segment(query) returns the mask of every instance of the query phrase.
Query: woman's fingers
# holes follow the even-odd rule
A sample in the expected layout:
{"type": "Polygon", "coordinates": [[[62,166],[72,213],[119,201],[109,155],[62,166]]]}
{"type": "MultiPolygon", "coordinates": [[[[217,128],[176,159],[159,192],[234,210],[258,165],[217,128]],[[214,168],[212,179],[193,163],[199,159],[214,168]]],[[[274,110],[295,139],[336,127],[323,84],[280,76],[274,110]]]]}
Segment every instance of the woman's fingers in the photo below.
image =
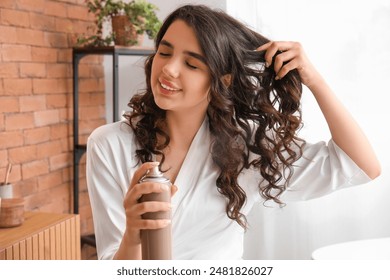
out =
{"type": "MultiPolygon", "coordinates": [[[[274,70],[276,74],[277,77],[275,78],[281,78],[285,76],[288,72],[289,71],[285,72],[285,70],[289,69],[290,72],[292,69],[283,67],[290,61],[293,62],[295,57],[296,57],[296,53],[295,50],[291,50],[279,54],[275,57],[274,64],[274,70]],[[283,70],[282,72],[282,68],[284,68],[283,70]]],[[[296,63],[293,64],[296,65],[296,63]]]]}
{"type": "Polygon", "coordinates": [[[158,219],[154,220],[150,219],[143,219],[141,215],[148,213],[166,211],[171,211],[171,204],[164,202],[149,201],[135,204],[127,208],[126,209],[127,223],[127,227],[134,230],[149,229],[155,229],[164,227],[171,223],[169,219],[158,219]]]}
{"type": "Polygon", "coordinates": [[[307,86],[309,86],[317,81],[319,77],[319,75],[317,71],[307,58],[302,46],[299,42],[269,42],[256,49],[259,51],[265,51],[264,57],[266,62],[266,66],[269,67],[274,61],[273,67],[276,74],[275,80],[283,78],[287,73],[295,69],[297,69],[303,83],[307,86]]]}
{"type": "Polygon", "coordinates": [[[142,230],[145,229],[158,229],[163,228],[171,224],[171,220],[165,219],[150,220],[142,219],[136,219],[138,220],[133,220],[126,226],[130,229],[142,230]]]}
{"type": "Polygon", "coordinates": [[[166,211],[170,211],[171,209],[172,208],[170,203],[165,202],[147,201],[149,202],[144,202],[136,204],[132,209],[133,214],[138,215],[136,216],[142,215],[146,213],[155,212],[166,211]]]}
{"type": "Polygon", "coordinates": [[[142,195],[152,193],[160,193],[166,191],[170,191],[170,186],[169,186],[165,184],[153,182],[145,182],[143,183],[138,183],[136,184],[130,189],[126,195],[125,202],[132,203],[137,203],[139,199],[140,199],[142,195]]]}
{"type": "Polygon", "coordinates": [[[295,42],[287,42],[271,41],[257,48],[257,51],[266,51],[264,56],[266,63],[266,67],[269,67],[272,63],[274,57],[277,53],[279,51],[283,52],[292,49],[294,46],[295,42]]]}
{"type": "Polygon", "coordinates": [[[154,167],[159,165],[159,162],[145,162],[147,163],[143,163],[135,172],[132,179],[130,184],[130,188],[139,182],[141,178],[145,175],[148,170],[154,167]]]}

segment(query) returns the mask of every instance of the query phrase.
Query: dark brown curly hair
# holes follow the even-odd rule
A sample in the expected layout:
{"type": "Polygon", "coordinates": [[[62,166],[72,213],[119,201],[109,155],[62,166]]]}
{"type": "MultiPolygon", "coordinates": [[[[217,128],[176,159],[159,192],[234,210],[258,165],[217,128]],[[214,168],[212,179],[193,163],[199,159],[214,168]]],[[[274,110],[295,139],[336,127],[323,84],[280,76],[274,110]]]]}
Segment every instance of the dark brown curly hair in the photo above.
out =
{"type": "MultiPolygon", "coordinates": [[[[210,130],[213,137],[211,152],[214,163],[218,166],[220,173],[216,183],[219,192],[227,198],[226,210],[228,217],[238,222],[241,226],[246,227],[246,218],[240,211],[246,200],[246,193],[238,183],[238,177],[243,169],[256,168],[264,179],[264,182],[259,182],[259,192],[265,200],[272,200],[282,205],[279,197],[285,189],[292,174],[292,165],[302,154],[303,140],[297,137],[297,132],[302,125],[300,106],[302,87],[301,81],[297,71],[290,71],[282,80],[276,80],[272,65],[268,68],[264,67],[264,52],[254,51],[260,46],[270,41],[264,37],[253,31],[225,13],[200,5],[187,5],[177,9],[167,17],[158,33],[155,44],[156,50],[170,25],[176,20],[183,20],[194,29],[211,73],[211,89],[209,93],[209,104],[207,112],[210,130]],[[221,78],[227,74],[231,75],[230,86],[226,85],[221,78]]],[[[136,155],[141,162],[152,161],[153,155],[160,155],[164,161],[163,149],[169,144],[170,138],[162,129],[165,118],[165,111],[159,108],[154,101],[150,80],[154,53],[145,62],[146,88],[145,93],[137,94],[128,102],[132,112],[126,116],[141,148],[136,151],[136,155]],[[164,140],[162,144],[157,141],[157,135],[164,140]]]]}

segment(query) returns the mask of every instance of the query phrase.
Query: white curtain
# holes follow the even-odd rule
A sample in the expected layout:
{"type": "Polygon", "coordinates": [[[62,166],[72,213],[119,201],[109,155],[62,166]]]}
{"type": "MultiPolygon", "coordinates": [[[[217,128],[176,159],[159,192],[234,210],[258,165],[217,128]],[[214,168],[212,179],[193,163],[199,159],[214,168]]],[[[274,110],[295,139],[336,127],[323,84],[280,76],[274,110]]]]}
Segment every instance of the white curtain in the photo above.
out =
{"type": "MultiPolygon", "coordinates": [[[[261,205],[256,206],[251,213],[249,220],[251,226],[245,237],[246,246],[245,259],[310,259],[313,250],[326,245],[347,241],[390,236],[390,168],[389,151],[390,135],[389,131],[390,109],[388,103],[390,92],[389,88],[390,72],[390,0],[353,1],[337,0],[333,1],[287,0],[270,1],[264,0],[227,0],[227,12],[243,21],[272,40],[288,40],[301,42],[311,60],[327,80],[338,96],[355,117],[370,139],[382,164],[382,174],[380,178],[368,184],[339,191],[325,197],[305,202],[290,203],[284,209],[266,208],[261,205]]],[[[303,115],[305,126],[300,135],[310,142],[330,139],[326,123],[314,99],[306,89],[303,98],[303,115]]]]}

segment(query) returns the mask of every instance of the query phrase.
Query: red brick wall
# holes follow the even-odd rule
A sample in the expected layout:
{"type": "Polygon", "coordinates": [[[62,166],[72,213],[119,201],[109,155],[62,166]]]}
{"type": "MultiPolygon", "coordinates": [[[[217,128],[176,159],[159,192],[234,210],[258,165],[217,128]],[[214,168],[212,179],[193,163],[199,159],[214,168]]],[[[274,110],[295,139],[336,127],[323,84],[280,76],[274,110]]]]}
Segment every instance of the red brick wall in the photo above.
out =
{"type": "MultiPolygon", "coordinates": [[[[14,184],[14,196],[25,197],[25,210],[64,213],[72,212],[72,185],[72,160],[73,140],[72,121],[73,117],[72,98],[72,48],[78,33],[86,32],[94,18],[88,13],[84,0],[0,0],[0,183],[4,180],[7,165],[10,161],[13,166],[9,181],[14,184]]],[[[87,136],[95,127],[104,124],[104,77],[101,57],[88,56],[80,61],[80,131],[84,134],[80,139],[85,142],[87,136]]],[[[93,231],[92,221],[85,181],[85,167],[81,166],[80,180],[81,184],[80,197],[81,231],[83,235],[93,231]]],[[[85,155],[81,161],[85,163],[85,155]]]]}

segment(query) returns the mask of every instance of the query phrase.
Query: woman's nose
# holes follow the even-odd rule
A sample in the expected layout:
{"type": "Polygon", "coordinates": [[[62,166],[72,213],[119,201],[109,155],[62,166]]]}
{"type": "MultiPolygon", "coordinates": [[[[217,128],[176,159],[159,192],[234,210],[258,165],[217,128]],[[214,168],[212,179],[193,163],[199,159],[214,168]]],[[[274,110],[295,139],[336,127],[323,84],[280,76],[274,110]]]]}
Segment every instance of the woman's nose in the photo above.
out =
{"type": "Polygon", "coordinates": [[[171,59],[164,65],[163,69],[163,73],[168,76],[174,78],[178,78],[179,76],[180,71],[180,67],[179,63],[177,59],[171,59]]]}

